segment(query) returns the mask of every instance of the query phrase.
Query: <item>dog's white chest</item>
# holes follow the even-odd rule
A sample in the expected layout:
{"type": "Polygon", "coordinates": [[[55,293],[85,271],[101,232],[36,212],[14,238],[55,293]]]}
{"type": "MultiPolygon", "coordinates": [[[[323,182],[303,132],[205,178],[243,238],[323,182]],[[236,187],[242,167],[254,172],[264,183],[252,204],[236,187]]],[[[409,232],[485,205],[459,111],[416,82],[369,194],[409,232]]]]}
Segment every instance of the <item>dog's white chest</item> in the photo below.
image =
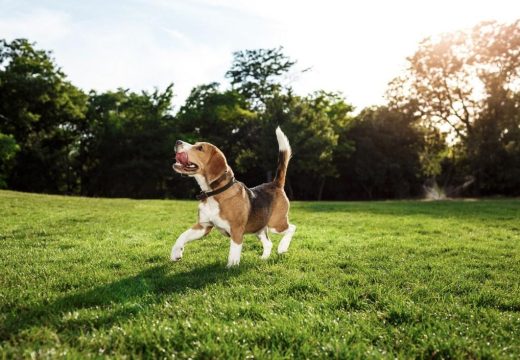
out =
{"type": "Polygon", "coordinates": [[[200,223],[210,223],[214,226],[225,231],[229,234],[230,232],[230,226],[228,222],[220,217],[220,209],[219,204],[215,200],[210,197],[203,203],[199,204],[199,219],[200,223]]]}

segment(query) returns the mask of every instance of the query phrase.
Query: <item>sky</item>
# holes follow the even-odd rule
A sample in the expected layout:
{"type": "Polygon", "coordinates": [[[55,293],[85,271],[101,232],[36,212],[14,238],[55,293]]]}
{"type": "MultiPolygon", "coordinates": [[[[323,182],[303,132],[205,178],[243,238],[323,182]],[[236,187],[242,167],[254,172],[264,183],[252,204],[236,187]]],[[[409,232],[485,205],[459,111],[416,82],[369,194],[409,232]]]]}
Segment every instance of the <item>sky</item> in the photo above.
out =
{"type": "Polygon", "coordinates": [[[182,0],[67,0],[0,0],[0,37],[9,40],[22,37],[37,43],[37,47],[53,51],[54,58],[73,84],[85,90],[113,90],[120,87],[137,91],[163,89],[173,81],[175,94],[174,107],[178,109],[194,86],[216,81],[229,86],[224,76],[232,61],[232,53],[238,50],[284,46],[284,53],[297,62],[295,69],[285,80],[301,95],[318,90],[339,91],[357,108],[384,103],[384,92],[389,81],[405,69],[407,56],[412,55],[419,42],[426,37],[444,32],[469,28],[483,20],[513,21],[520,17],[520,1],[506,0],[451,0],[395,1],[373,0],[353,1],[311,0],[182,0]]]}

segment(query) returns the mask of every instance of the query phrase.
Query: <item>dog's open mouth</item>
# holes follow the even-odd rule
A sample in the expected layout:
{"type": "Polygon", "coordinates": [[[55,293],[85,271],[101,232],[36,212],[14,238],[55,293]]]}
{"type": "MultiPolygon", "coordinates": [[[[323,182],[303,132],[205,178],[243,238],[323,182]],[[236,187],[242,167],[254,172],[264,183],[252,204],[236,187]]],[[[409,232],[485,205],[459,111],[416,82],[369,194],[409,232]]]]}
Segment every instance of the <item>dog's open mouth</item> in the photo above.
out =
{"type": "Polygon", "coordinates": [[[176,162],[174,165],[174,169],[178,171],[190,172],[194,172],[198,169],[197,165],[189,161],[188,156],[186,152],[177,152],[175,158],[176,162]]]}

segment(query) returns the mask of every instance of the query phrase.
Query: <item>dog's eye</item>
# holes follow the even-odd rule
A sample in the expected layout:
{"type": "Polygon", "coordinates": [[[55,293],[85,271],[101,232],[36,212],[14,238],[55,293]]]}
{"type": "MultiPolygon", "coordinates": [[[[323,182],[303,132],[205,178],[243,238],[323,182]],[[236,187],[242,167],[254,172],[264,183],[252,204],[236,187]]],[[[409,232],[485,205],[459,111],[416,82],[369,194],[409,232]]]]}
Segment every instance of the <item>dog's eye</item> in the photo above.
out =
{"type": "Polygon", "coordinates": [[[200,145],[196,147],[196,150],[201,151],[203,151],[203,147],[204,146],[200,145]]]}

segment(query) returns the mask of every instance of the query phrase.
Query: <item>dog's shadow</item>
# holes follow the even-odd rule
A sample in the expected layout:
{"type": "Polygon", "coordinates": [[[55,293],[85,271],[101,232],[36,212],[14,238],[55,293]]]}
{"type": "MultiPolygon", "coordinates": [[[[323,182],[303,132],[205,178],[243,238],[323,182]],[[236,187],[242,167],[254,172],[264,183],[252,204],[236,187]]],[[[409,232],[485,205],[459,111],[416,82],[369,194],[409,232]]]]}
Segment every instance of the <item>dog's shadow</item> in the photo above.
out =
{"type": "Polygon", "coordinates": [[[201,289],[208,285],[225,282],[247,270],[246,266],[230,269],[225,268],[222,263],[213,263],[184,272],[173,272],[170,264],[157,265],[146,269],[136,275],[125,277],[110,283],[61,297],[49,303],[40,304],[30,308],[15,309],[5,317],[4,325],[0,327],[0,340],[6,340],[33,326],[43,325],[58,329],[65,329],[69,332],[81,332],[96,328],[109,326],[116,322],[131,318],[144,309],[156,303],[169,294],[186,292],[191,289],[201,289]],[[83,309],[93,309],[97,311],[94,317],[80,317],[77,312],[83,309]]]}

